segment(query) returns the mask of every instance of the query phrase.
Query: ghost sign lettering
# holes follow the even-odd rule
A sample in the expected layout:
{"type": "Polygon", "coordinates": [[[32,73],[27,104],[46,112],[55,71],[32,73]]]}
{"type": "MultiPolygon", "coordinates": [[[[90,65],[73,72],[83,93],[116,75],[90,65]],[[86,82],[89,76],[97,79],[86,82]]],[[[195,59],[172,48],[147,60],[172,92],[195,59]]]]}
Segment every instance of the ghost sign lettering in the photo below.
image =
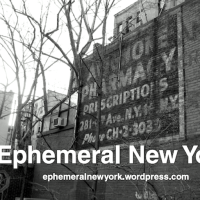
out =
{"type": "Polygon", "coordinates": [[[110,145],[157,138],[164,138],[172,136],[182,136],[184,133],[183,125],[183,81],[182,62],[177,60],[182,56],[181,39],[179,35],[181,30],[178,19],[179,15],[175,14],[169,16],[164,20],[161,19],[148,25],[141,31],[133,32],[131,36],[124,37],[120,45],[120,41],[116,42],[113,47],[106,47],[97,54],[97,53],[84,59],[84,65],[82,65],[82,75],[83,81],[81,107],[81,112],[79,120],[77,139],[77,149],[93,147],[96,139],[96,131],[98,103],[97,98],[99,84],[102,80],[102,85],[101,89],[102,93],[101,100],[101,121],[99,139],[100,146],[110,145]],[[100,78],[100,69],[103,75],[100,78]]]}

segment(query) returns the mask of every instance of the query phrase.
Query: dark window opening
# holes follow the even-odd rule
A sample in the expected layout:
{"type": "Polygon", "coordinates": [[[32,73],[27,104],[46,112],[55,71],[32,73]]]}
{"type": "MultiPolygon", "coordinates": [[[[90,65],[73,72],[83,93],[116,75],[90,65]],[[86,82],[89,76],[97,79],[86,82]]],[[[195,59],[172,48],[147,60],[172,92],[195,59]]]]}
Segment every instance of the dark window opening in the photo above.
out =
{"type": "Polygon", "coordinates": [[[142,22],[141,21],[141,12],[139,11],[137,12],[136,23],[142,22]]]}
{"type": "Polygon", "coordinates": [[[130,28],[132,25],[132,17],[128,17],[130,18],[127,18],[126,23],[126,33],[130,32],[130,28]]]}

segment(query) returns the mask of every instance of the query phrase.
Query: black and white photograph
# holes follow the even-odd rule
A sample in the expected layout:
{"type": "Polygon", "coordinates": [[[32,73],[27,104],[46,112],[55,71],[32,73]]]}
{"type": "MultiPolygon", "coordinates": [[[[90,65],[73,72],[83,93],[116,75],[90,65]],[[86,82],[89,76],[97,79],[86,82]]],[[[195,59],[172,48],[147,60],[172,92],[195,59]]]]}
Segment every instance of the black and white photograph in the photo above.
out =
{"type": "Polygon", "coordinates": [[[200,200],[200,76],[200,0],[11,0],[0,0],[0,161],[0,200],[200,200]]]}

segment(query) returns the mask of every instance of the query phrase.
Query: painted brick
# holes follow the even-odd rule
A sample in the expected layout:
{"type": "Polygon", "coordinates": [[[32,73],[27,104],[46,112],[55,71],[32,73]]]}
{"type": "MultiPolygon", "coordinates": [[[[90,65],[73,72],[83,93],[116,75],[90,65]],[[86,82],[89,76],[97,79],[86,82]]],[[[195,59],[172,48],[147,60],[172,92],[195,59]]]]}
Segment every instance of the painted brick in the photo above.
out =
{"type": "MultiPolygon", "coordinates": [[[[190,150],[194,145],[198,145],[200,141],[200,106],[199,108],[200,98],[199,92],[200,76],[199,54],[200,48],[200,14],[200,0],[190,0],[175,9],[163,14],[160,18],[150,22],[146,25],[140,28],[137,33],[133,32],[124,38],[123,49],[123,53],[122,66],[124,70],[136,63],[127,61],[133,54],[132,49],[129,53],[130,44],[135,40],[137,42],[149,32],[154,37],[162,37],[162,31],[159,32],[159,27],[164,27],[167,20],[171,19],[169,26],[171,31],[169,31],[168,40],[171,45],[175,41],[184,55],[176,55],[180,60],[176,60],[175,64],[182,63],[184,71],[184,113],[180,118],[185,120],[181,127],[176,125],[182,123],[177,117],[174,123],[174,132],[170,129],[166,130],[166,134],[162,136],[163,140],[155,140],[149,149],[178,150],[178,155],[175,164],[163,164],[159,161],[156,165],[134,163],[129,165],[128,158],[128,151],[125,147],[121,152],[121,163],[119,166],[113,165],[105,165],[99,164],[99,174],[114,175],[118,173],[136,175],[144,173],[151,174],[171,175],[174,174],[185,174],[190,176],[190,180],[186,181],[150,181],[146,186],[144,181],[110,181],[106,182],[102,181],[98,182],[97,200],[135,200],[140,198],[137,196],[143,194],[146,189],[151,192],[157,194],[158,198],[148,198],[151,199],[195,200],[200,199],[199,180],[200,182],[199,163],[193,160],[193,164],[188,164],[186,155],[181,145],[187,145],[190,150]],[[175,137],[179,134],[180,128],[185,128],[184,137],[175,137]],[[175,40],[173,37],[173,31],[180,33],[175,40]]],[[[70,174],[69,170],[57,164],[47,165],[42,164],[35,166],[35,176],[34,181],[47,186],[57,192],[56,194],[59,200],[85,200],[91,198],[91,192],[88,186],[82,181],[53,181],[49,183],[42,180],[43,174],[51,174],[54,172],[58,174],[70,174]]],[[[104,77],[118,70],[119,53],[118,49],[119,45],[111,44],[104,49],[109,58],[104,72],[104,77]]],[[[54,150],[61,149],[68,149],[70,146],[69,138],[74,135],[67,131],[46,137],[54,150]]],[[[69,167],[79,174],[85,173],[92,174],[92,165],[85,166],[78,164],[74,165],[68,164],[69,167]]],[[[50,197],[49,193],[42,191],[33,193],[33,197],[50,197]]],[[[155,42],[154,62],[158,65],[158,56],[159,52],[158,47],[159,44],[155,42]]],[[[90,56],[85,62],[93,65],[95,58],[98,65],[99,63],[97,57],[90,56]]],[[[132,142],[139,146],[140,142],[140,138],[136,138],[132,142]]],[[[109,91],[106,98],[117,93],[115,91],[109,91]]],[[[113,113],[117,113],[125,108],[120,107],[116,110],[113,110],[113,113]]],[[[157,92],[150,97],[155,98],[160,98],[157,92]]],[[[88,103],[95,100],[92,98],[86,97],[88,103]]],[[[159,72],[155,70],[151,77],[154,81],[154,75],[159,72]]],[[[84,80],[87,80],[88,75],[83,73],[84,80]]],[[[144,62],[148,62],[149,57],[144,58],[144,62]]],[[[46,149],[45,143],[40,141],[44,147],[43,150],[46,149]]],[[[171,87],[172,92],[178,88],[171,87]]],[[[94,69],[94,73],[98,73],[98,69],[94,69]]],[[[176,84],[173,79],[170,82],[176,84]]],[[[130,140],[124,140],[129,144],[130,140]]],[[[93,182],[87,182],[92,186],[93,182]]],[[[110,146],[105,148],[111,148],[110,144],[106,143],[110,146]]],[[[165,50],[169,52],[166,46],[165,50]]],[[[169,122],[166,122],[165,128],[169,122]]],[[[79,140],[79,144],[83,142],[79,140]]],[[[83,147],[88,149],[88,146],[83,147]]],[[[84,105],[82,104],[82,110],[84,105]]],[[[145,199],[143,196],[141,199],[145,199]]]]}

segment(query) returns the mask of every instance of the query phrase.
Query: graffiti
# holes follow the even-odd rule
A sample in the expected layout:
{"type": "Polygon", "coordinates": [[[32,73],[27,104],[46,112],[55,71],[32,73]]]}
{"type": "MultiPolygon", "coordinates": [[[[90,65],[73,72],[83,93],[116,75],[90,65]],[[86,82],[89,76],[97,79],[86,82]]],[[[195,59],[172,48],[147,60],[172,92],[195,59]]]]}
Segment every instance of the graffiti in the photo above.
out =
{"type": "Polygon", "coordinates": [[[147,182],[145,182],[144,185],[142,192],[136,191],[135,194],[136,199],[141,200],[159,200],[159,199],[155,191],[152,187],[149,186],[147,182]]]}
{"type": "MultiPolygon", "coordinates": [[[[186,73],[186,77],[185,82],[187,94],[186,108],[190,110],[190,109],[194,108],[196,109],[200,108],[200,104],[199,99],[200,94],[198,90],[195,90],[191,88],[198,86],[197,80],[199,80],[200,78],[200,48],[193,47],[195,48],[190,48],[185,50],[184,65],[184,66],[186,73]]],[[[197,20],[195,21],[191,21],[189,24],[183,23],[183,31],[185,39],[185,43],[186,47],[190,44],[196,45],[196,40],[200,39],[199,38],[200,28],[200,24],[197,20]]],[[[198,10],[197,15],[198,17],[199,15],[199,10],[197,9],[198,10]]]]}

